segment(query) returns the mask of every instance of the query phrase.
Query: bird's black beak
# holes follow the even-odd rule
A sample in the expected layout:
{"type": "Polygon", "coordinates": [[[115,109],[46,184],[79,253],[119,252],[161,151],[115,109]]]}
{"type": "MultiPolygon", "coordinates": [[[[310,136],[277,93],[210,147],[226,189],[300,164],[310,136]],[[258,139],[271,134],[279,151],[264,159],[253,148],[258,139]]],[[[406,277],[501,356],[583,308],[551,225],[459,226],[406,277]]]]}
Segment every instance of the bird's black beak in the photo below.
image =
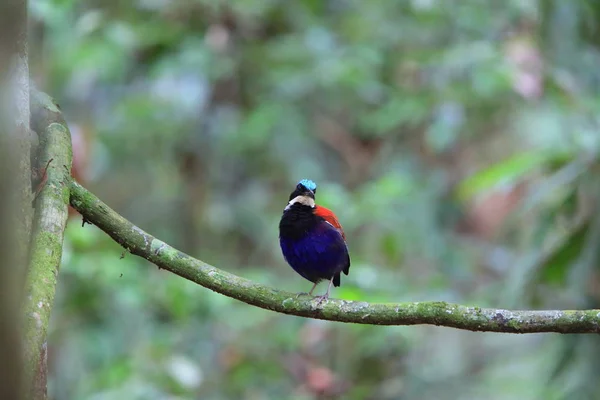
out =
{"type": "Polygon", "coordinates": [[[305,196],[307,196],[313,199],[315,198],[315,196],[314,192],[308,189],[306,190],[302,193],[305,196]]]}

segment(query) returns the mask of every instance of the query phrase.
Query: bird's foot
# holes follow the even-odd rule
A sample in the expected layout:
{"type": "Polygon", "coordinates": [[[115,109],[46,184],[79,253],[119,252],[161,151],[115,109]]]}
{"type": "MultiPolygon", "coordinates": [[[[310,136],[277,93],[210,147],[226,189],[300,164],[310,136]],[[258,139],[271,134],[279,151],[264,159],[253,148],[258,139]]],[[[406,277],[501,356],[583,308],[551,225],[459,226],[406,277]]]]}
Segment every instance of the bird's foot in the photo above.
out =
{"type": "Polygon", "coordinates": [[[307,296],[310,294],[306,292],[300,292],[296,294],[296,299],[297,299],[302,296],[307,296]]]}
{"type": "Polygon", "coordinates": [[[328,300],[329,296],[329,293],[325,293],[325,294],[320,296],[316,296],[315,298],[317,301],[317,305],[320,305],[328,300]]]}

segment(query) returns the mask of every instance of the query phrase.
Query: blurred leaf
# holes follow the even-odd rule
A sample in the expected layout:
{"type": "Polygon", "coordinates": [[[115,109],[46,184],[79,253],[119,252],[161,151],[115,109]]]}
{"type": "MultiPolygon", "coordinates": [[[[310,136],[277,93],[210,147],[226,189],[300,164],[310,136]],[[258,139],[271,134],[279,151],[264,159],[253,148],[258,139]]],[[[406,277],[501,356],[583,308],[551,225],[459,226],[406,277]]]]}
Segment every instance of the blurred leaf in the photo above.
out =
{"type": "Polygon", "coordinates": [[[264,103],[250,112],[246,118],[230,137],[227,146],[229,148],[242,150],[256,150],[265,146],[274,133],[274,128],[278,125],[280,121],[286,114],[286,110],[282,105],[274,103],[264,103]]]}
{"type": "Polygon", "coordinates": [[[589,228],[589,221],[582,224],[568,234],[561,244],[554,249],[549,253],[540,269],[541,273],[540,278],[541,281],[557,285],[565,284],[568,271],[581,254],[589,228]]]}
{"type": "Polygon", "coordinates": [[[460,200],[464,201],[474,196],[499,186],[508,185],[512,185],[529,174],[543,167],[550,162],[555,162],[559,160],[565,161],[570,159],[571,155],[567,153],[560,153],[544,151],[531,151],[517,154],[478,172],[460,183],[457,188],[457,195],[460,200]]]}
{"type": "Polygon", "coordinates": [[[399,127],[404,124],[409,127],[413,127],[423,122],[429,114],[428,105],[423,98],[407,95],[403,96],[397,95],[378,109],[367,114],[362,119],[362,124],[365,130],[375,135],[382,135],[387,134],[392,130],[399,127]]]}

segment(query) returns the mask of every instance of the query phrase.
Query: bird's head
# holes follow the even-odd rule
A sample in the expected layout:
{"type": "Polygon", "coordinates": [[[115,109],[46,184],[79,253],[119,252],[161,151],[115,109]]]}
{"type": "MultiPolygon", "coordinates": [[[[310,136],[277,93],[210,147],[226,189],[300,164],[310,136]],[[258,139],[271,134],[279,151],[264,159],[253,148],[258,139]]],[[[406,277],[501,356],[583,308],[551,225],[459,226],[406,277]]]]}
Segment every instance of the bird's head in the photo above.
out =
{"type": "Polygon", "coordinates": [[[288,208],[294,204],[299,203],[303,205],[311,207],[311,208],[315,206],[315,195],[317,188],[316,183],[311,180],[307,179],[302,179],[297,185],[292,193],[290,194],[288,208]]]}

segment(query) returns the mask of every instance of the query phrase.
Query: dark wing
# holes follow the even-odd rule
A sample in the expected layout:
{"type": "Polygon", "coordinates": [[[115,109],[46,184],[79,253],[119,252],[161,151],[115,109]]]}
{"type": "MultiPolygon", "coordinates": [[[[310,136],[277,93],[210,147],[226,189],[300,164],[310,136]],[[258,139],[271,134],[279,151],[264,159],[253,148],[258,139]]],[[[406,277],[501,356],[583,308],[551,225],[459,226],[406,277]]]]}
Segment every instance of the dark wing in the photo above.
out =
{"type": "MultiPolygon", "coordinates": [[[[338,230],[338,231],[346,243],[346,239],[345,234],[341,225],[338,219],[334,213],[330,210],[322,206],[316,205],[314,210],[314,214],[324,219],[328,223],[338,230]]],[[[343,270],[344,274],[348,275],[350,266],[350,258],[348,254],[347,266],[343,270]]]]}

